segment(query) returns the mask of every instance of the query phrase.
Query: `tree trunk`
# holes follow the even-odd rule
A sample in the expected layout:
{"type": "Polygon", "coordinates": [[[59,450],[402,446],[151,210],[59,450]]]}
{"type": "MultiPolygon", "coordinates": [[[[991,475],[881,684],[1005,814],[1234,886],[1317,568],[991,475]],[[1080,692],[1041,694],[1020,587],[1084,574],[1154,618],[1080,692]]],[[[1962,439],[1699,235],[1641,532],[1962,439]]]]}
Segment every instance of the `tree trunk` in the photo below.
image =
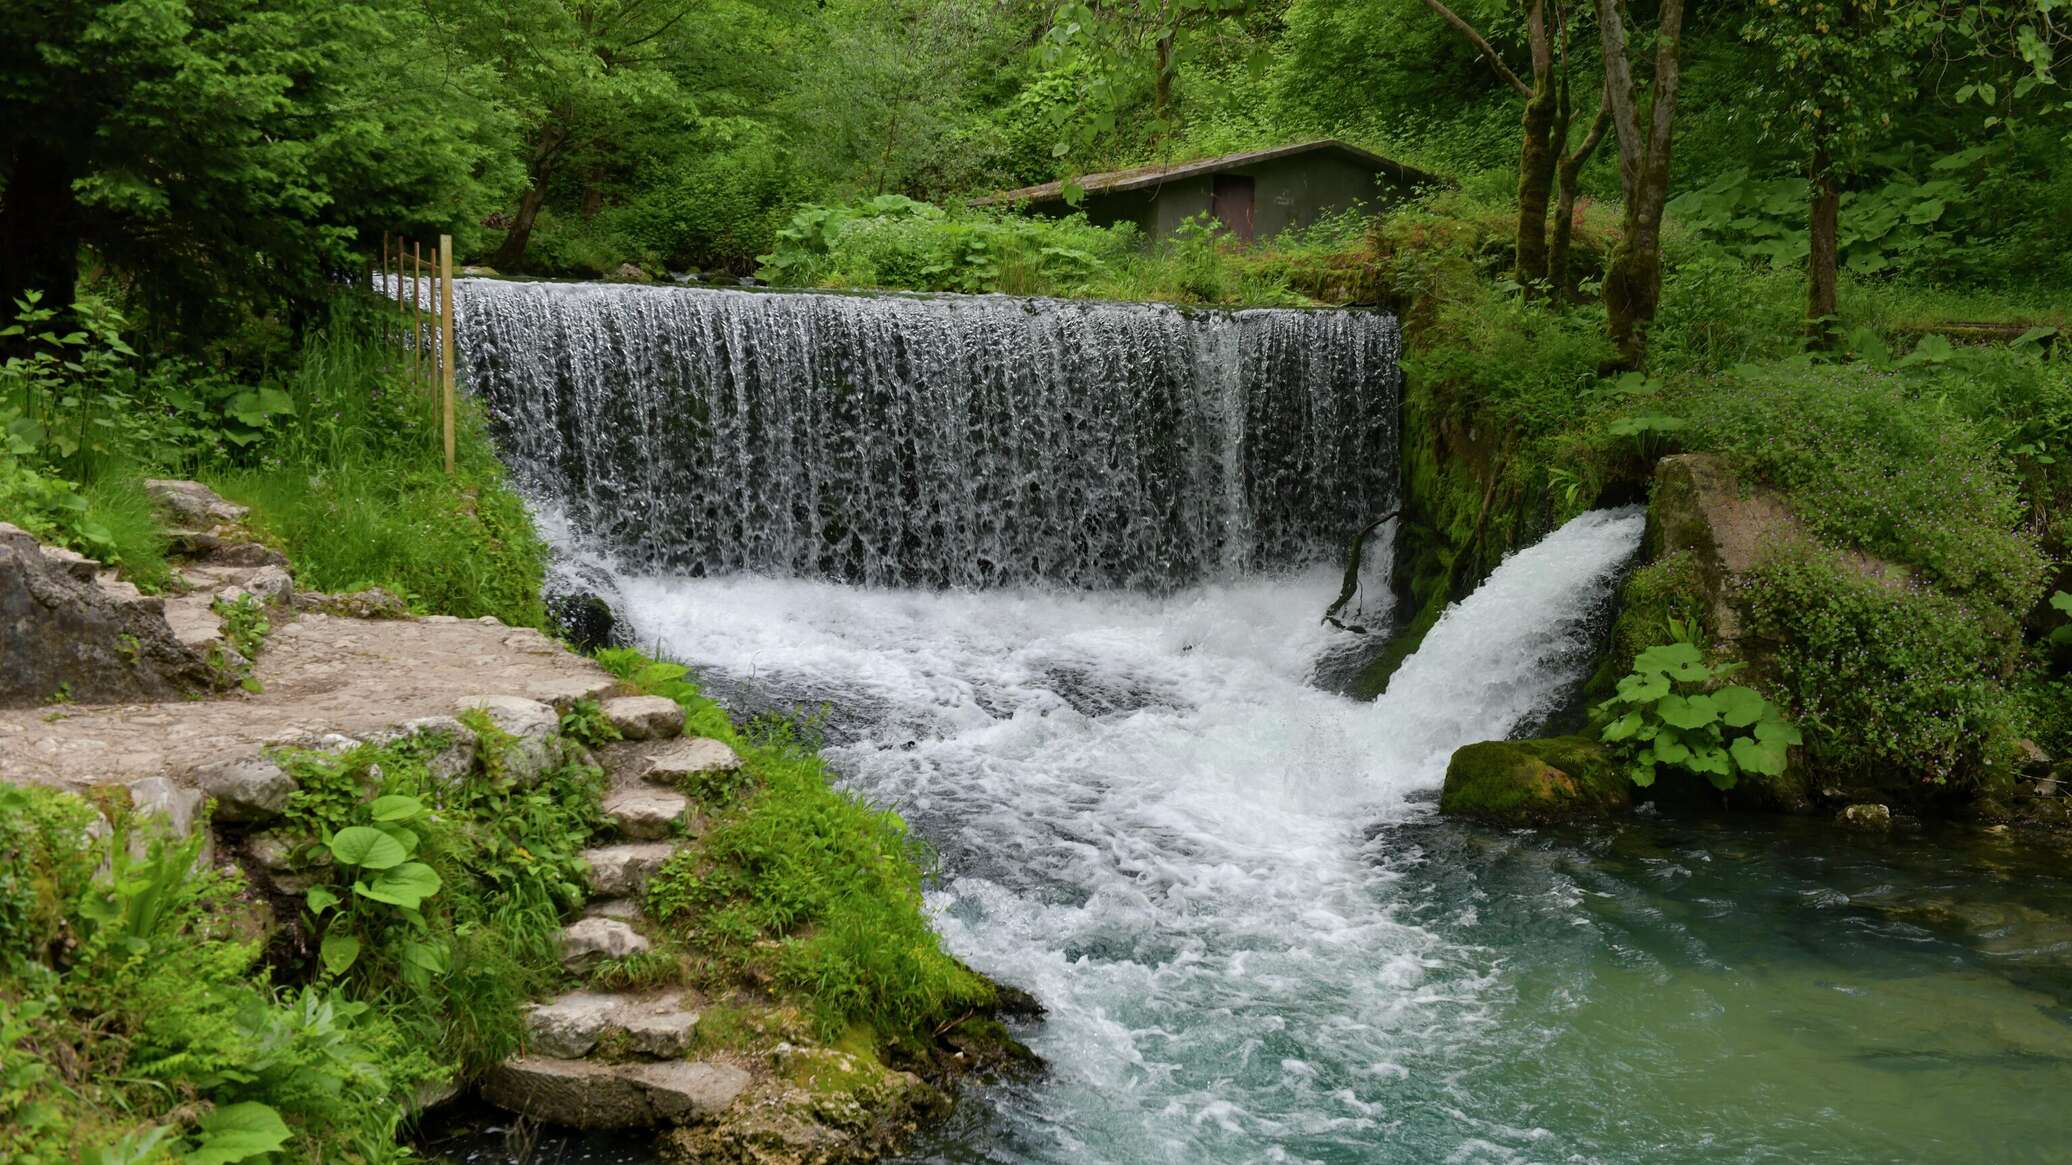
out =
{"type": "Polygon", "coordinates": [[[543,184],[536,180],[522,195],[517,214],[501,245],[491,258],[491,265],[501,271],[513,273],[523,270],[524,257],[535,222],[544,201],[543,184]]]}
{"type": "Polygon", "coordinates": [[[1580,173],[1603,138],[1609,123],[1609,106],[1601,104],[1584,141],[1562,158],[1557,167],[1558,193],[1548,263],[1548,277],[1554,296],[1560,300],[1571,301],[1575,298],[1577,281],[1571,269],[1572,239],[1580,173]]]}
{"type": "Polygon", "coordinates": [[[1621,238],[1609,257],[1603,291],[1608,332],[1619,353],[1614,367],[1636,369],[1645,363],[1647,330],[1658,310],[1660,295],[1660,226],[1667,197],[1673,141],[1673,118],[1679,78],[1678,56],[1684,0],[1661,0],[1650,107],[1644,128],[1626,49],[1627,38],[1618,0],[1597,0],[1606,74],[1606,96],[1618,142],[1624,209],[1621,238]]]}
{"type": "Polygon", "coordinates": [[[603,197],[602,184],[604,177],[600,169],[591,172],[585,180],[580,203],[580,217],[586,222],[594,219],[601,209],[603,197]]]}
{"type": "Polygon", "coordinates": [[[1547,216],[1558,157],[1555,133],[1561,104],[1553,76],[1552,46],[1542,0],[1531,0],[1527,20],[1534,81],[1524,109],[1518,183],[1518,217],[1514,277],[1530,297],[1548,278],[1547,216]]]}
{"type": "Polygon", "coordinates": [[[1550,271],[1547,235],[1547,217],[1558,158],[1554,145],[1554,130],[1558,120],[1555,96],[1551,89],[1541,89],[1527,102],[1524,112],[1518,183],[1518,213],[1514,277],[1530,296],[1548,281],[1550,271]]]}
{"type": "Polygon", "coordinates": [[[541,128],[541,137],[533,152],[529,184],[522,196],[516,217],[504,240],[490,260],[492,267],[513,272],[522,271],[526,249],[538,215],[544,203],[545,192],[556,162],[568,140],[568,134],[552,119],[541,128]]]}
{"type": "Polygon", "coordinates": [[[1825,138],[1816,138],[1813,154],[1809,227],[1810,238],[1808,320],[1809,334],[1814,345],[1823,348],[1832,346],[1836,339],[1838,222],[1839,190],[1825,138]]]}
{"type": "Polygon", "coordinates": [[[1171,100],[1171,74],[1173,66],[1174,35],[1168,28],[1157,40],[1155,45],[1154,116],[1161,122],[1169,121],[1171,100]]]}
{"type": "Polygon", "coordinates": [[[76,295],[80,238],[70,163],[62,152],[32,141],[21,141],[12,150],[0,195],[0,326],[12,322],[15,312],[14,301],[32,289],[43,293],[43,306],[67,311],[76,295]]]}

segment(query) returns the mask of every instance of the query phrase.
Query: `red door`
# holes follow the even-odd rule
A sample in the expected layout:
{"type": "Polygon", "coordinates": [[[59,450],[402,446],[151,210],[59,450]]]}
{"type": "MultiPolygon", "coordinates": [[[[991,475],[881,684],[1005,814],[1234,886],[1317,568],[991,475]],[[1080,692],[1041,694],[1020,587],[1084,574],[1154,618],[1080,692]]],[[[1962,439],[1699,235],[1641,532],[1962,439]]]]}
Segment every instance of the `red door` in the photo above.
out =
{"type": "Polygon", "coordinates": [[[1246,242],[1253,240],[1255,181],[1251,176],[1231,175],[1217,175],[1213,177],[1211,212],[1227,229],[1230,236],[1246,242]]]}

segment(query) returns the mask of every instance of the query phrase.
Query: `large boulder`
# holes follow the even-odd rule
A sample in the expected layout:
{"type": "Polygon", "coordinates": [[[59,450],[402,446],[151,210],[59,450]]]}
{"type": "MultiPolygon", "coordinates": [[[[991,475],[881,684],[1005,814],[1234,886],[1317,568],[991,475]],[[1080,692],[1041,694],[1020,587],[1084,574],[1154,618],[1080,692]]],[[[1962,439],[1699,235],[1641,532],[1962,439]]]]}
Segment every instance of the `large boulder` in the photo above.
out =
{"type": "Polygon", "coordinates": [[[95,583],[98,565],[69,551],[43,545],[25,531],[0,522],[0,674],[0,707],[36,706],[58,699],[100,704],[171,700],[216,686],[219,678],[203,657],[179,642],[168,625],[162,600],[126,589],[109,589],[95,583]]]}
{"type": "Polygon", "coordinates": [[[1631,808],[1632,784],[1600,746],[1585,737],[1483,742],[1467,745],[1452,754],[1439,801],[1441,812],[1506,825],[1527,825],[1621,813],[1631,808]]]}

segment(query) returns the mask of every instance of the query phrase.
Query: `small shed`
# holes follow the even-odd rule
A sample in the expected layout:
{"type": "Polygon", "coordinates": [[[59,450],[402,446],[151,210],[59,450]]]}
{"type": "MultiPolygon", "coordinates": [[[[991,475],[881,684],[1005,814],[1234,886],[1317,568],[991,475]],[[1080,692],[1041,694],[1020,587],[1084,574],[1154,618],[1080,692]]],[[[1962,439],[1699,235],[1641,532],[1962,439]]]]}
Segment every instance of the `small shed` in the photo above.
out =
{"type": "Polygon", "coordinates": [[[1323,216],[1361,205],[1377,207],[1405,198],[1413,188],[1438,182],[1438,178],[1333,138],[1179,163],[1151,165],[1078,178],[1085,195],[1077,208],[1066,203],[1063,182],[1052,182],[978,199],[979,205],[1024,205],[1033,213],[1058,216],[1082,210],[1094,224],[1105,226],[1124,221],[1135,222],[1148,238],[1167,237],[1194,214],[1210,213],[1236,238],[1248,241],[1267,238],[1288,228],[1307,226],[1323,216]]]}

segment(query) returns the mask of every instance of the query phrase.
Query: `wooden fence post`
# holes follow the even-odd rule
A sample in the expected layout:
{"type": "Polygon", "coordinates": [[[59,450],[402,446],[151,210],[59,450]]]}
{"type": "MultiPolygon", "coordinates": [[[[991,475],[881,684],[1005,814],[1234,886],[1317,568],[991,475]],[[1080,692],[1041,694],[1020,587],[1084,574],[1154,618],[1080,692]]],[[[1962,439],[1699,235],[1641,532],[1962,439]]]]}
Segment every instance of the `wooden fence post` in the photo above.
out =
{"type": "Polygon", "coordinates": [[[455,320],[452,281],[451,235],[443,234],[439,237],[437,263],[439,277],[442,369],[441,375],[444,454],[445,469],[450,476],[455,472],[455,320]]]}

